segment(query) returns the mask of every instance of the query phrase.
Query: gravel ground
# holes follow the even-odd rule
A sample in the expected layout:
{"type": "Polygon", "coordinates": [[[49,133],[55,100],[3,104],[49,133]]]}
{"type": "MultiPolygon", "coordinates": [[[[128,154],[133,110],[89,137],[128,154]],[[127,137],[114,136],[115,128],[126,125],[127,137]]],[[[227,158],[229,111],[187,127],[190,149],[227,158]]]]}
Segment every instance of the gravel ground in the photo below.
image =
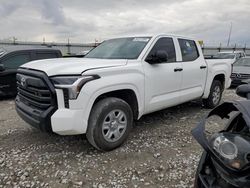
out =
{"type": "MultiPolygon", "coordinates": [[[[30,127],[18,117],[16,113],[13,100],[1,100],[0,106],[0,188],[5,187],[95,187],[99,188],[110,187],[166,187],[170,188],[175,187],[192,187],[196,167],[202,150],[192,137],[190,131],[209,110],[202,108],[200,102],[193,102],[184,104],[145,116],[135,123],[135,126],[127,142],[119,148],[110,152],[100,152],[91,147],[84,135],[78,136],[61,136],[43,133],[30,127]]],[[[234,92],[236,91],[231,89],[224,92],[223,100],[226,101],[235,99],[239,99],[234,92]]]]}

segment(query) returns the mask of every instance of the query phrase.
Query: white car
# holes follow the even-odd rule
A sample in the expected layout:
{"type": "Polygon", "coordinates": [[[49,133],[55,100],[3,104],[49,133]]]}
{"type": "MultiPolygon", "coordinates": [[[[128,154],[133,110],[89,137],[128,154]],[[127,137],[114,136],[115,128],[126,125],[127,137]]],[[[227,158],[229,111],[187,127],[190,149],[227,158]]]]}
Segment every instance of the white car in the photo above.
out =
{"type": "Polygon", "coordinates": [[[224,89],[230,86],[231,65],[219,61],[207,64],[204,59],[201,48],[198,42],[190,38],[168,35],[157,35],[153,36],[118,38],[105,41],[82,58],[55,59],[31,62],[24,65],[19,69],[17,74],[18,94],[16,98],[16,110],[23,119],[30,124],[45,131],[50,131],[62,135],[86,134],[90,143],[98,149],[108,151],[120,146],[126,140],[132,127],[134,119],[140,119],[143,115],[196,99],[202,98],[207,106],[212,108],[219,104],[224,89]]]}

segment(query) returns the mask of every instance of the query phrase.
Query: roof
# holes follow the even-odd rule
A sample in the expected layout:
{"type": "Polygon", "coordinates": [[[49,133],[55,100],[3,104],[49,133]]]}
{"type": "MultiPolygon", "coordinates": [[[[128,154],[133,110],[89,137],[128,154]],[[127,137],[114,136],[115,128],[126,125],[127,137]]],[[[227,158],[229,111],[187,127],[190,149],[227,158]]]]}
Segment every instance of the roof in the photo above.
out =
{"type": "Polygon", "coordinates": [[[148,33],[150,34],[139,34],[131,35],[127,35],[116,37],[111,37],[110,39],[124,38],[143,37],[149,37],[153,38],[162,37],[174,37],[186,39],[195,40],[195,38],[187,36],[177,35],[173,34],[161,33],[156,34],[152,33],[153,34],[148,33]]]}
{"type": "Polygon", "coordinates": [[[0,45],[0,56],[4,54],[9,53],[15,51],[30,50],[52,50],[56,51],[59,49],[55,49],[47,47],[40,46],[38,47],[31,46],[27,46],[11,45],[13,46],[1,47],[0,45]]]}

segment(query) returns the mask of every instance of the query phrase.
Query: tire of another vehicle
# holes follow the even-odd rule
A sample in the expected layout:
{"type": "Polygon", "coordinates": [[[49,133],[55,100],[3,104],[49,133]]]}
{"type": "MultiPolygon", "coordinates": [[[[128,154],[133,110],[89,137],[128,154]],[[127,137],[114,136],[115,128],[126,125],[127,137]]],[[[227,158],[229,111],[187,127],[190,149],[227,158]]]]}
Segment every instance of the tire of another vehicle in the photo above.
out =
{"type": "Polygon", "coordinates": [[[129,105],[125,101],[118,98],[110,97],[111,98],[106,98],[96,103],[92,109],[90,115],[88,123],[88,127],[86,136],[91,145],[92,145],[99,150],[105,151],[109,151],[114,149],[118,147],[123,144],[126,140],[132,128],[133,122],[133,114],[131,109],[129,105]]]}
{"type": "Polygon", "coordinates": [[[208,98],[203,100],[205,107],[210,108],[212,108],[216,107],[220,103],[223,91],[223,87],[221,82],[218,80],[214,80],[212,84],[210,89],[210,93],[208,98]]]}

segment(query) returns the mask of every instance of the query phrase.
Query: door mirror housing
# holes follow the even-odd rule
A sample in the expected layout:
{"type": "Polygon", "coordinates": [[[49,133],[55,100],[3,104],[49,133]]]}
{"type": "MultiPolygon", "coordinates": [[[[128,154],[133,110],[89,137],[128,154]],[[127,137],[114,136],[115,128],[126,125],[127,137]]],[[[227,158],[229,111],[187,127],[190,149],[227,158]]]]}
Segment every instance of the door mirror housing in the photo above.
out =
{"type": "Polygon", "coordinates": [[[162,50],[158,50],[153,54],[151,55],[146,58],[146,62],[148,62],[150,64],[156,64],[166,62],[168,61],[168,55],[166,51],[162,50]]]}
{"type": "Polygon", "coordinates": [[[2,64],[0,64],[0,72],[4,71],[5,69],[4,65],[2,64]]]}

